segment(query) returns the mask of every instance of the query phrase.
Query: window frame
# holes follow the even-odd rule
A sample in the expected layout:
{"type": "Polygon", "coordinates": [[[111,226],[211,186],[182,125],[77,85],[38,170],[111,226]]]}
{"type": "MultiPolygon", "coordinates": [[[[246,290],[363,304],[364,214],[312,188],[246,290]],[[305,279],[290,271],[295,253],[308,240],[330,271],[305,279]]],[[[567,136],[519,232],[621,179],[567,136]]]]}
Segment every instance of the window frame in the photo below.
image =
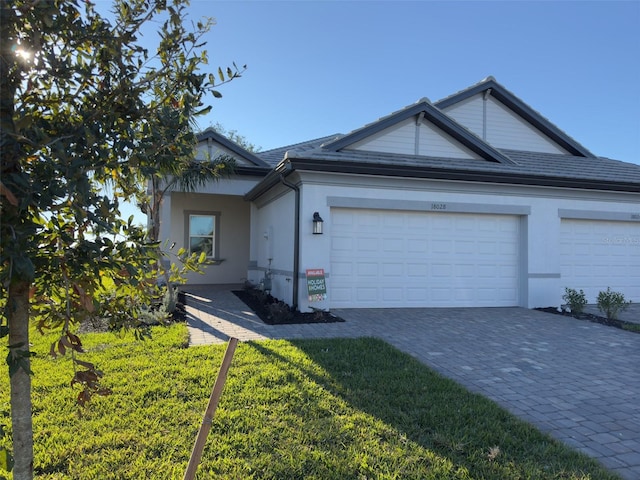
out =
{"type": "MultiPolygon", "coordinates": [[[[214,222],[213,235],[213,249],[212,256],[207,256],[208,259],[215,260],[220,259],[220,227],[221,223],[220,221],[221,213],[217,211],[184,210],[185,240],[185,248],[191,255],[191,225],[190,221],[192,216],[212,217],[214,222]]],[[[203,236],[194,235],[198,237],[202,238],[203,236]]]]}

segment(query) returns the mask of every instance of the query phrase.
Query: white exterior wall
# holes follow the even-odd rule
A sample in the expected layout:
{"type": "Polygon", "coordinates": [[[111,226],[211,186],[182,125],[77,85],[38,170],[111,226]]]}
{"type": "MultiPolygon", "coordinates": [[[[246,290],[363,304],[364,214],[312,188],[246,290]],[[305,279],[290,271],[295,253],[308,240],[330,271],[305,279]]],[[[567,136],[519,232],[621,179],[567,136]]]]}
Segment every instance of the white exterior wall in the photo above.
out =
{"type": "Polygon", "coordinates": [[[543,135],[501,103],[490,97],[487,101],[487,141],[494,146],[501,148],[513,149],[536,152],[567,154],[568,152],[558,146],[543,135]]]}
{"type": "Polygon", "coordinates": [[[293,299],[294,230],[295,226],[295,192],[285,186],[280,186],[273,189],[252,206],[251,233],[252,238],[251,251],[251,264],[248,277],[254,283],[258,283],[263,277],[268,267],[272,270],[272,296],[291,304],[293,299]]]}
{"type": "MultiPolygon", "coordinates": [[[[402,209],[404,204],[414,208],[422,205],[428,212],[430,203],[465,205],[476,211],[486,206],[486,214],[496,209],[525,208],[528,213],[520,215],[522,236],[521,241],[520,306],[531,308],[560,305],[564,287],[581,288],[563,284],[560,274],[560,220],[559,210],[566,209],[588,212],[618,212],[626,218],[638,213],[639,195],[610,192],[592,192],[542,187],[525,187],[476,184],[462,183],[447,181],[392,179],[345,175],[329,175],[314,173],[303,173],[304,184],[301,201],[301,233],[299,307],[301,311],[309,311],[304,273],[306,269],[324,268],[327,278],[327,283],[331,282],[330,260],[331,218],[331,204],[337,198],[355,199],[366,208],[381,208],[402,209]],[[316,210],[325,221],[324,235],[313,235],[311,218],[316,210]]],[[[261,223],[263,229],[272,224],[291,229],[293,210],[293,192],[287,196],[258,210],[258,216],[266,218],[261,223]]],[[[274,256],[285,255],[283,263],[289,272],[293,261],[285,259],[292,256],[293,234],[289,232],[286,243],[277,247],[274,256]]],[[[324,302],[310,304],[317,308],[330,308],[332,302],[329,298],[324,302]]],[[[291,292],[291,287],[283,283],[282,287],[291,292]]]]}
{"type": "Polygon", "coordinates": [[[479,94],[460,102],[442,110],[448,115],[464,126],[478,136],[478,137],[483,138],[484,123],[483,102],[482,95],[479,94]]]}
{"type": "Polygon", "coordinates": [[[445,113],[460,123],[494,147],[534,152],[538,152],[564,154],[568,153],[496,99],[490,96],[485,102],[481,93],[467,100],[444,109],[445,113]]]}

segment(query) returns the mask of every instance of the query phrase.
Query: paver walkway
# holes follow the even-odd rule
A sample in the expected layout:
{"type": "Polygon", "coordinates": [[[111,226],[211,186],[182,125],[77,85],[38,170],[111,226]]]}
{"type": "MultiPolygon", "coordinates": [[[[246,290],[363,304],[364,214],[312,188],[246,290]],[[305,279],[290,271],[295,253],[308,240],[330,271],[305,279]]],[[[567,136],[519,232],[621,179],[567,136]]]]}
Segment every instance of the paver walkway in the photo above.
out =
{"type": "Polygon", "coordinates": [[[186,287],[191,294],[188,298],[189,329],[193,345],[224,342],[231,336],[244,340],[375,336],[385,340],[471,390],[490,398],[516,415],[571,446],[598,459],[605,466],[627,479],[640,479],[640,334],[565,317],[519,308],[383,309],[346,309],[333,312],[347,321],[343,323],[271,326],[265,324],[226,288],[186,287]]]}

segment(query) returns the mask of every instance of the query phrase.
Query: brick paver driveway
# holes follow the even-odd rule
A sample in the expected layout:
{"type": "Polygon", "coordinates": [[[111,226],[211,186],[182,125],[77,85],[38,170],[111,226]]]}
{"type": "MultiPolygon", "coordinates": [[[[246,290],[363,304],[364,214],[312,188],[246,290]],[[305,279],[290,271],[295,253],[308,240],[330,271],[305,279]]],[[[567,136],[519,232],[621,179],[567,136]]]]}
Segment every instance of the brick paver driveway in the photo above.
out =
{"type": "Polygon", "coordinates": [[[550,314],[519,308],[413,309],[383,309],[335,310],[347,322],[334,324],[270,326],[263,323],[229,292],[204,290],[195,291],[200,299],[189,299],[190,331],[193,344],[221,342],[232,336],[245,340],[268,338],[302,338],[375,336],[385,340],[471,390],[489,397],[513,413],[573,447],[596,458],[604,465],[629,479],[640,479],[640,334],[550,314]]]}
{"type": "Polygon", "coordinates": [[[470,309],[345,310],[338,313],[346,319],[372,323],[371,332],[424,362],[444,375],[492,399],[513,413],[568,444],[596,458],[609,468],[630,479],[640,479],[640,335],[575,319],[518,308],[470,309]]]}

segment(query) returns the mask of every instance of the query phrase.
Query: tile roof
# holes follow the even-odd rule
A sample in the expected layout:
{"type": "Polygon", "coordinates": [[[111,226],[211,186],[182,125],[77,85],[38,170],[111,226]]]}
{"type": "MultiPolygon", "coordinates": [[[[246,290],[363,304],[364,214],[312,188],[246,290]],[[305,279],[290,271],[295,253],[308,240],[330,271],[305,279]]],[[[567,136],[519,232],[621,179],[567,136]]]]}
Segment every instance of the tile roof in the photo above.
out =
{"type": "Polygon", "coordinates": [[[306,152],[289,152],[288,160],[302,159],[327,165],[334,163],[344,166],[350,163],[355,164],[388,167],[398,167],[397,173],[401,176],[403,168],[413,171],[422,169],[426,171],[435,170],[472,174],[481,174],[485,176],[493,174],[508,177],[519,178],[536,177],[540,179],[561,179],[581,181],[602,182],[605,190],[606,183],[629,184],[631,190],[640,192],[640,165],[599,157],[585,157],[547,153],[527,152],[511,150],[500,150],[507,156],[513,160],[514,164],[503,164],[472,159],[457,159],[369,152],[352,150],[330,151],[320,148],[306,152]]]}
{"type": "Polygon", "coordinates": [[[335,134],[266,151],[256,153],[259,162],[273,169],[249,197],[264,190],[283,170],[295,168],[319,171],[356,173],[425,178],[442,178],[472,181],[540,185],[640,193],[640,165],[633,164],[596,156],[500,84],[491,76],[480,82],[434,103],[424,98],[345,135],[335,134]],[[544,153],[495,148],[478,137],[441,110],[481,92],[488,93],[565,148],[570,154],[544,153]],[[357,142],[402,120],[417,115],[419,119],[425,117],[433,124],[480,155],[483,159],[446,158],[362,151],[350,149],[357,142]]]}
{"type": "Polygon", "coordinates": [[[256,153],[257,156],[265,162],[274,167],[284,158],[286,152],[293,150],[300,153],[315,149],[328,142],[332,141],[341,136],[340,134],[334,134],[311,140],[273,149],[256,153]]]}

